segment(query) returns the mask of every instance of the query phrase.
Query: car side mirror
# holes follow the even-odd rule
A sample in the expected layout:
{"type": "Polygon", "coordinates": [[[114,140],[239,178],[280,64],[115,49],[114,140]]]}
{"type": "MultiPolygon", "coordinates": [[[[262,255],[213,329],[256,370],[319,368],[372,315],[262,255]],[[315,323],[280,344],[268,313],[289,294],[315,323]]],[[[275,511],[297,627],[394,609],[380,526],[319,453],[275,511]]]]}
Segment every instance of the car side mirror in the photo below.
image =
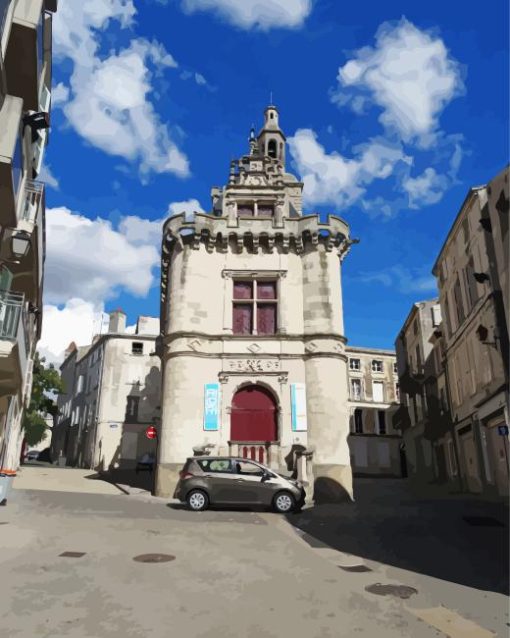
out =
{"type": "Polygon", "coordinates": [[[267,481],[271,479],[271,475],[266,472],[264,472],[261,479],[261,482],[263,482],[267,481]]]}

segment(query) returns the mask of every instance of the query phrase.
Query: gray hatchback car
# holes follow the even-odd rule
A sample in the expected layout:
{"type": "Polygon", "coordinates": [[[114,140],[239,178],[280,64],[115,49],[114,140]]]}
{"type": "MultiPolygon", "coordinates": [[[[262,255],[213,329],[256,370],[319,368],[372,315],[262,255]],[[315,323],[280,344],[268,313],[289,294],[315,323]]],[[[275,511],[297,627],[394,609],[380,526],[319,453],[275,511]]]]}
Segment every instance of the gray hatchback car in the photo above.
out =
{"type": "Polygon", "coordinates": [[[198,511],[205,510],[211,505],[266,506],[272,506],[277,512],[286,513],[301,507],[304,503],[305,491],[301,483],[294,479],[284,477],[255,461],[234,457],[204,457],[189,457],[180,473],[180,477],[173,497],[186,503],[191,510],[198,511]]]}

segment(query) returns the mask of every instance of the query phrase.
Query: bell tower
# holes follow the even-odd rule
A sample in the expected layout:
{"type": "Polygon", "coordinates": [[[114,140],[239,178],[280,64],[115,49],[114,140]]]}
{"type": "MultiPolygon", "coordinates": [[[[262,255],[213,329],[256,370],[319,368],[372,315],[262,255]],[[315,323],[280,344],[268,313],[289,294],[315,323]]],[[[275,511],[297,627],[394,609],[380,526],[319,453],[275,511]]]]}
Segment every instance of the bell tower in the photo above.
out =
{"type": "Polygon", "coordinates": [[[285,154],[286,138],[279,126],[278,120],[279,116],[277,108],[273,105],[269,105],[264,112],[264,125],[257,138],[260,154],[271,158],[277,160],[281,167],[285,169],[285,154]]]}

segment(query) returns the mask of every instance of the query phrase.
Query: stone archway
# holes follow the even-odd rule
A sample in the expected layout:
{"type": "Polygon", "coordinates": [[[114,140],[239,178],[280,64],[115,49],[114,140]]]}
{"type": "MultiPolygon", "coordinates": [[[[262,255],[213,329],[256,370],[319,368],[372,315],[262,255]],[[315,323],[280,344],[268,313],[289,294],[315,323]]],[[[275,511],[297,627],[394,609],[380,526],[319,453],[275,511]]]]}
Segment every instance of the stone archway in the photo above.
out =
{"type": "Polygon", "coordinates": [[[238,390],[233,397],[231,411],[231,441],[238,444],[239,456],[254,459],[264,464],[267,460],[267,444],[277,440],[277,405],[272,393],[263,387],[256,385],[248,385],[238,390]]]}

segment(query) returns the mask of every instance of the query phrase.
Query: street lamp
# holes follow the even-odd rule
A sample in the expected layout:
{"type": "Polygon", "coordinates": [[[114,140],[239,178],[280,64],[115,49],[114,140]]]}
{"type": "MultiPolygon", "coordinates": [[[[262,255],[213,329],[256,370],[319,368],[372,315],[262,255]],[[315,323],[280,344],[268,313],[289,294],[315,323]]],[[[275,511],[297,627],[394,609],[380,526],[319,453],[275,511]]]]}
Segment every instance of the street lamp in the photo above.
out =
{"type": "Polygon", "coordinates": [[[31,236],[29,232],[25,231],[15,231],[11,236],[11,251],[16,260],[20,260],[27,255],[31,242],[31,236]]]}

